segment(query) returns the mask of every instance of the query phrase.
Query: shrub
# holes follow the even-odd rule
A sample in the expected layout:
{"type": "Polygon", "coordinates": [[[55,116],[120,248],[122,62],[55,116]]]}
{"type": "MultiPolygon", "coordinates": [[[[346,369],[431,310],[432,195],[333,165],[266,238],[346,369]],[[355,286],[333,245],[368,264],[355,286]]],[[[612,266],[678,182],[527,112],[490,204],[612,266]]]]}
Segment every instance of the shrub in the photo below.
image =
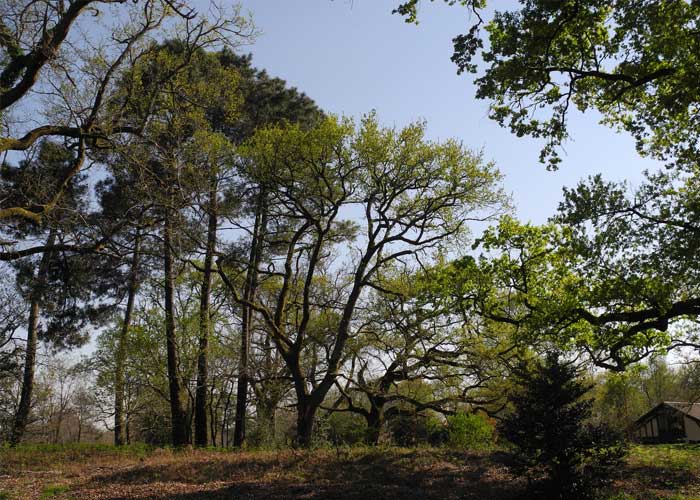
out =
{"type": "Polygon", "coordinates": [[[448,443],[450,447],[458,449],[487,449],[492,445],[494,428],[482,415],[459,412],[454,415],[447,417],[448,443]]]}
{"type": "Polygon", "coordinates": [[[335,445],[353,445],[363,442],[366,434],[367,427],[365,419],[361,416],[354,413],[342,412],[334,412],[328,418],[328,432],[329,440],[335,445]]]}
{"type": "Polygon", "coordinates": [[[530,367],[522,366],[515,372],[516,388],[508,397],[513,411],[503,419],[499,427],[502,435],[514,444],[521,468],[526,472],[534,495],[541,498],[578,500],[593,498],[609,479],[612,471],[620,465],[627,452],[627,446],[621,434],[604,425],[590,425],[585,422],[590,418],[592,402],[585,397],[591,387],[578,380],[577,371],[572,365],[561,362],[558,355],[554,354],[530,367]]]}
{"type": "Polygon", "coordinates": [[[446,441],[447,437],[443,423],[439,418],[432,414],[421,412],[416,412],[412,410],[399,410],[392,412],[391,418],[388,421],[389,427],[394,443],[400,446],[414,446],[422,444],[441,445],[446,441]]]}

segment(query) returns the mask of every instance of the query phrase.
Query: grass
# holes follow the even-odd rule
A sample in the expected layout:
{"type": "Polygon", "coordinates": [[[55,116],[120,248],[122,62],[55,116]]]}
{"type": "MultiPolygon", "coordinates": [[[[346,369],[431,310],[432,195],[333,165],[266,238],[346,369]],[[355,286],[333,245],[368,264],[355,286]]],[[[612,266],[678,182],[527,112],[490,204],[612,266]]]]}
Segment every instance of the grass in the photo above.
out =
{"type": "MultiPolygon", "coordinates": [[[[274,451],[235,451],[215,449],[174,451],[141,446],[119,448],[103,445],[57,446],[33,445],[15,448],[0,448],[0,500],[35,498],[85,499],[172,498],[183,500],[230,498],[259,499],[384,499],[515,499],[522,495],[525,480],[509,471],[510,455],[500,451],[461,452],[428,448],[344,448],[307,451],[282,450],[274,451]]],[[[606,500],[700,500],[700,446],[692,445],[633,446],[627,465],[618,472],[614,487],[606,500]]]]}
{"type": "Polygon", "coordinates": [[[700,469],[700,464],[697,459],[700,459],[700,444],[664,444],[665,445],[634,446],[632,450],[631,455],[635,463],[641,465],[662,467],[667,469],[680,470],[696,470],[700,469]]]}
{"type": "Polygon", "coordinates": [[[618,480],[619,487],[628,496],[620,496],[618,500],[700,500],[700,444],[660,444],[658,445],[636,445],[631,448],[627,467],[618,480]]]}
{"type": "Polygon", "coordinates": [[[44,500],[56,497],[61,495],[69,490],[68,486],[58,484],[60,485],[49,485],[43,489],[40,496],[40,500],[44,500]]]}

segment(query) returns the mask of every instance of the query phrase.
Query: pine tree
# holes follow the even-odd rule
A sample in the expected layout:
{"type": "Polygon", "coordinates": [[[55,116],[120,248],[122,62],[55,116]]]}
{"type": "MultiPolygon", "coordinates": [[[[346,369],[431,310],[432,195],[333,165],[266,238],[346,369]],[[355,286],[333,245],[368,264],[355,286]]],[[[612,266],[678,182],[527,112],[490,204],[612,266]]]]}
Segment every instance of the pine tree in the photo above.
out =
{"type": "Polygon", "coordinates": [[[627,451],[622,435],[603,425],[592,425],[587,422],[591,415],[592,400],[585,398],[591,387],[578,378],[578,370],[573,364],[562,361],[558,354],[549,354],[544,361],[537,362],[532,366],[523,365],[515,372],[516,388],[508,397],[513,410],[500,423],[500,433],[515,446],[519,465],[527,473],[530,486],[539,498],[554,499],[583,499],[594,498],[597,492],[606,482],[614,468],[620,464],[627,451]]]}

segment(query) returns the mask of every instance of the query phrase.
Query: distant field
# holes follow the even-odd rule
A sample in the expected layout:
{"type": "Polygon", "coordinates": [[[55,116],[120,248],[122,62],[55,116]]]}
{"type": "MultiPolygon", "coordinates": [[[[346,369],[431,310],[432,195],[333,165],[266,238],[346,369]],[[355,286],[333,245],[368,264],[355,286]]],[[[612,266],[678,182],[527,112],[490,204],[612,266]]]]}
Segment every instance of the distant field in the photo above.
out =
{"type": "MultiPolygon", "coordinates": [[[[15,450],[0,448],[0,499],[129,499],[173,498],[180,499],[363,499],[520,499],[525,481],[508,472],[509,456],[502,452],[469,452],[459,453],[441,449],[353,448],[335,450],[230,452],[215,450],[189,450],[174,452],[170,450],[133,447],[119,449],[109,446],[26,446],[15,450]]],[[[664,498],[676,500],[700,500],[700,446],[693,445],[634,446],[627,466],[621,471],[609,498],[617,500],[652,500],[664,498]]]]}

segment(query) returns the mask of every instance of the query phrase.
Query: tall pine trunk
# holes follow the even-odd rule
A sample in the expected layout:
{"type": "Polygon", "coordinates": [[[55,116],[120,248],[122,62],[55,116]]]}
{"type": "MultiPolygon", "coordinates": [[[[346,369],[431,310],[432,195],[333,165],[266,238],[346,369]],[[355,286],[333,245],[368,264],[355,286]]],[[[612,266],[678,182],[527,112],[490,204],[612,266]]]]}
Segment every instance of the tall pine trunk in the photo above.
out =
{"type": "MultiPolygon", "coordinates": [[[[27,329],[27,339],[20,401],[15,417],[10,441],[13,446],[19,444],[26,430],[29,418],[34,385],[38,336],[38,327],[40,311],[40,304],[46,283],[51,254],[49,250],[42,255],[30,299],[30,311],[27,329]]],[[[47,248],[53,246],[56,238],[56,231],[51,228],[46,244],[47,248]]]]}
{"type": "Polygon", "coordinates": [[[138,272],[140,245],[140,236],[138,228],[134,240],[134,248],[131,265],[128,290],[127,302],[122,327],[119,334],[117,347],[116,358],[114,390],[115,404],[114,427],[114,442],[117,447],[126,444],[126,422],[124,405],[125,399],[125,369],[128,335],[131,324],[132,317],[135,300],[138,290],[138,272]]]}
{"type": "Polygon", "coordinates": [[[197,366],[197,384],[195,398],[195,418],[194,422],[195,432],[195,445],[205,447],[208,443],[207,407],[208,361],[210,326],[210,293],[211,289],[213,260],[217,239],[217,198],[216,179],[214,178],[211,183],[209,195],[207,241],[200,297],[199,328],[199,346],[197,366]]]}
{"type": "MultiPolygon", "coordinates": [[[[249,357],[253,312],[251,308],[243,303],[242,308],[241,347],[235,418],[234,439],[233,443],[235,447],[241,447],[245,440],[245,432],[249,378],[249,357]]],[[[252,302],[255,296],[258,282],[258,268],[263,247],[263,241],[267,223],[267,211],[265,207],[266,196],[265,191],[261,190],[258,196],[255,219],[249,257],[249,266],[247,271],[244,295],[245,300],[252,302]]]]}
{"type": "Polygon", "coordinates": [[[179,359],[176,338],[174,311],[174,277],[172,247],[172,215],[170,207],[166,207],[164,219],[164,235],[163,242],[165,294],[165,328],[167,347],[167,363],[172,432],[172,446],[182,446],[189,443],[189,434],[187,426],[187,417],[182,400],[183,392],[179,374],[179,359]]]}

